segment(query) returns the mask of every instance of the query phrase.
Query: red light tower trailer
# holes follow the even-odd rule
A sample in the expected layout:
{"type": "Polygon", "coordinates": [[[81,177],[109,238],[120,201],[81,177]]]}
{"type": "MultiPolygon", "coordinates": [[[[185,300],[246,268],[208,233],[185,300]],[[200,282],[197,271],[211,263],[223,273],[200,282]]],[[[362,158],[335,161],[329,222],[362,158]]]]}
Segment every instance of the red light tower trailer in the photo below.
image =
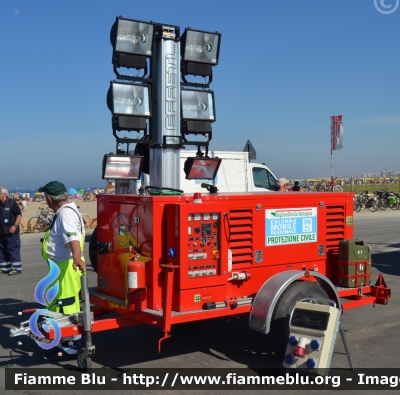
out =
{"type": "MultiPolygon", "coordinates": [[[[349,193],[289,193],[267,192],[219,193],[210,185],[203,195],[179,192],[180,152],[184,144],[198,146],[198,157],[192,159],[185,170],[188,178],[213,179],[219,164],[211,161],[214,167],[211,172],[207,155],[214,113],[213,95],[208,86],[212,79],[212,66],[218,62],[220,34],[188,30],[179,38],[179,27],[153,23],[148,24],[118,17],[114,29],[114,69],[118,78],[129,82],[112,82],[110,94],[114,136],[119,144],[136,142],[139,156],[128,156],[129,151],[105,157],[103,172],[104,178],[116,180],[116,194],[97,196],[97,226],[90,243],[90,257],[98,275],[97,288],[89,290],[91,303],[97,307],[94,313],[115,312],[120,314],[119,318],[97,319],[90,325],[79,324],[71,317],[68,324],[61,326],[62,338],[87,331],[95,332],[144,323],[161,328],[163,333],[158,343],[169,337],[174,324],[241,314],[250,314],[249,328],[264,333],[272,331],[286,341],[289,333],[289,316],[296,302],[306,297],[329,298],[344,310],[367,304],[386,304],[390,294],[381,276],[375,286],[369,284],[369,256],[362,257],[366,268],[363,273],[341,269],[353,267],[344,257],[339,257],[339,242],[353,239],[353,195],[349,193]],[[143,157],[152,186],[139,195],[134,179],[139,179],[143,157]],[[119,74],[118,67],[150,69],[149,77],[134,78],[119,74]],[[151,131],[142,139],[120,138],[117,133],[122,130],[144,130],[151,131]],[[202,84],[187,81],[186,76],[195,74],[208,78],[208,83],[202,84]],[[338,287],[342,277],[358,279],[355,287],[338,287]],[[187,141],[189,134],[206,136],[206,141],[187,141]],[[201,147],[206,147],[206,154],[202,156],[201,147]]],[[[87,347],[77,360],[81,368],[90,368],[94,348],[87,347]]],[[[49,338],[55,335],[50,331],[49,338]]]]}

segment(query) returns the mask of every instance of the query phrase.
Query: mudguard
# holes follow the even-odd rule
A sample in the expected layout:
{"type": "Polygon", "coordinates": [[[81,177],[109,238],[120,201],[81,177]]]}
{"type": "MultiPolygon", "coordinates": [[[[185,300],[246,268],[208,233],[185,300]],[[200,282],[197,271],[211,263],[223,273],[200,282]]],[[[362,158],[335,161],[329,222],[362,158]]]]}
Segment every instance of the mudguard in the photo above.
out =
{"type": "MultiPolygon", "coordinates": [[[[272,316],[277,302],[282,294],[289,285],[300,278],[305,276],[305,271],[290,270],[277,274],[266,281],[259,290],[254,300],[250,316],[249,325],[250,329],[266,334],[269,333],[272,316]]],[[[341,303],[336,288],[332,282],[325,276],[318,272],[310,271],[310,277],[314,278],[336,304],[340,309],[341,303]]]]}

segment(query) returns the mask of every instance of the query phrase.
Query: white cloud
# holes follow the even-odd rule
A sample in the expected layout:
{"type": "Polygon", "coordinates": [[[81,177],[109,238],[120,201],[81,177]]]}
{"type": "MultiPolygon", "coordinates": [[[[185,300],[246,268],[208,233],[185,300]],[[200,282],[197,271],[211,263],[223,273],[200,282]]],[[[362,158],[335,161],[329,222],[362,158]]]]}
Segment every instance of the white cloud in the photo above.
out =
{"type": "Polygon", "coordinates": [[[18,9],[14,9],[13,12],[18,15],[19,13],[20,15],[20,11],[18,9]]]}

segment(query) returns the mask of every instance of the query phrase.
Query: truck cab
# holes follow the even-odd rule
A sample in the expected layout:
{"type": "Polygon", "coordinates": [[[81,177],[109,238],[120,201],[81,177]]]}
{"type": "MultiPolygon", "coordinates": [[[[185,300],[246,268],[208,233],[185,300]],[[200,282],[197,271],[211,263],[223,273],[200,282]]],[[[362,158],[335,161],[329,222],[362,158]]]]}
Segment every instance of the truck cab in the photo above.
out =
{"type": "MultiPolygon", "coordinates": [[[[222,161],[215,180],[208,181],[208,183],[218,188],[218,192],[268,192],[277,190],[277,179],[270,169],[265,164],[253,163],[249,162],[248,152],[210,151],[207,155],[212,158],[221,157],[222,161]]],[[[203,180],[189,180],[185,179],[185,173],[181,170],[180,187],[185,193],[204,192],[201,184],[207,182],[203,180]]],[[[180,157],[181,168],[183,169],[184,163],[188,157],[196,157],[196,151],[192,150],[181,150],[180,157]]]]}

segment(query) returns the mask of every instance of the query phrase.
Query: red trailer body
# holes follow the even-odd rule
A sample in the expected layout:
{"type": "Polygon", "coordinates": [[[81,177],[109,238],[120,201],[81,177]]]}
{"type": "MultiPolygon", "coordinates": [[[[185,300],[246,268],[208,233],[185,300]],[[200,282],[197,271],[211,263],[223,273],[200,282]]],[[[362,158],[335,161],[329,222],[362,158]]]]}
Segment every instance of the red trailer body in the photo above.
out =
{"type": "MultiPolygon", "coordinates": [[[[353,195],[349,193],[250,193],[210,194],[204,195],[200,204],[190,195],[167,196],[135,195],[98,195],[97,261],[98,287],[91,290],[91,303],[110,311],[114,311],[132,319],[118,325],[130,325],[137,322],[145,322],[161,327],[168,337],[172,324],[251,312],[254,298],[267,281],[282,272],[301,271],[305,274],[296,280],[317,281],[312,274],[324,275],[334,284],[338,283],[338,257],[340,240],[353,239],[353,195]],[[139,271],[133,270],[134,278],[131,282],[129,265],[133,262],[143,263],[139,271]],[[145,287],[132,288],[132,284],[144,284],[142,275],[145,275],[145,287]]],[[[351,298],[348,308],[367,303],[373,303],[377,300],[370,285],[362,288],[351,289],[337,288],[337,296],[351,298]]],[[[115,323],[101,324],[94,324],[93,331],[115,327],[115,323]]]]}

